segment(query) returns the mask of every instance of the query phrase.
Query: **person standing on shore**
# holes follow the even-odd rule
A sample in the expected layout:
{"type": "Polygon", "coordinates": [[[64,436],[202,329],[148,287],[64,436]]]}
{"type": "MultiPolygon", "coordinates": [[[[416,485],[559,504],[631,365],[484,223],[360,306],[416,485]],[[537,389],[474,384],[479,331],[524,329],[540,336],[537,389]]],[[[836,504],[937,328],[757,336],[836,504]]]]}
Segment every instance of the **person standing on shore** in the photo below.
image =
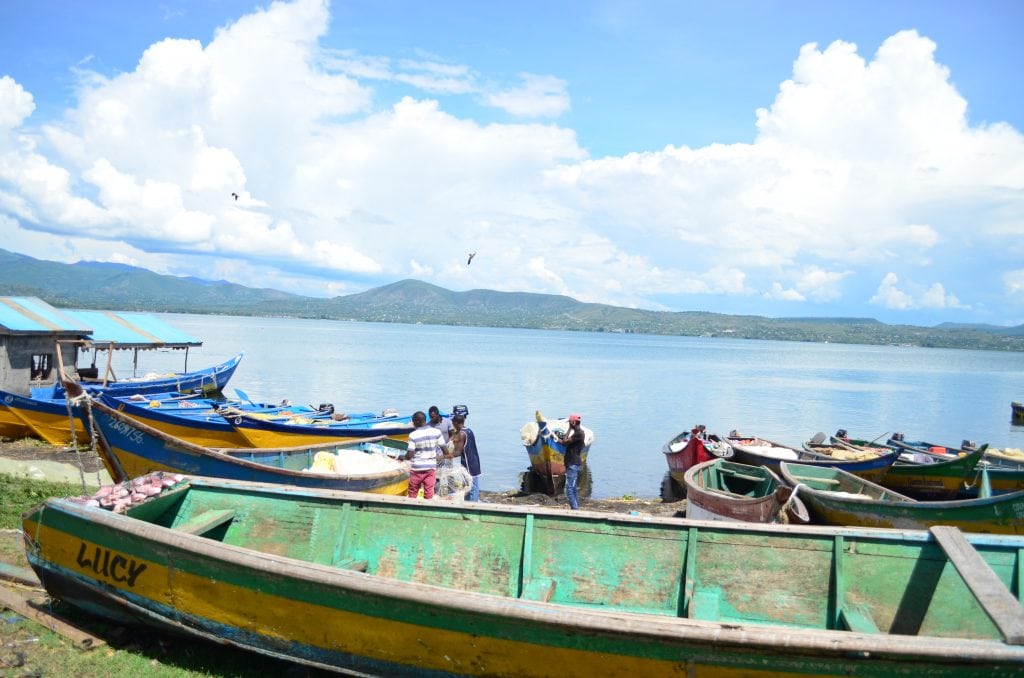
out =
{"type": "Polygon", "coordinates": [[[412,461],[409,479],[408,496],[415,498],[422,486],[425,499],[433,499],[438,457],[441,453],[443,438],[439,430],[426,424],[426,416],[421,410],[413,413],[412,422],[415,429],[409,434],[408,447],[404,459],[412,461]]]}
{"type": "Polygon", "coordinates": [[[473,431],[465,426],[465,415],[457,414],[452,418],[453,428],[452,439],[455,443],[452,456],[460,458],[462,464],[468,471],[472,477],[472,484],[466,498],[470,501],[480,501],[479,479],[481,472],[479,456],[473,431]]]}
{"type": "Polygon", "coordinates": [[[581,464],[581,455],[584,444],[585,434],[581,426],[581,415],[573,413],[569,417],[569,430],[559,437],[560,442],[565,446],[564,458],[565,470],[565,493],[571,509],[577,511],[579,507],[578,492],[578,481],[581,464]]]}

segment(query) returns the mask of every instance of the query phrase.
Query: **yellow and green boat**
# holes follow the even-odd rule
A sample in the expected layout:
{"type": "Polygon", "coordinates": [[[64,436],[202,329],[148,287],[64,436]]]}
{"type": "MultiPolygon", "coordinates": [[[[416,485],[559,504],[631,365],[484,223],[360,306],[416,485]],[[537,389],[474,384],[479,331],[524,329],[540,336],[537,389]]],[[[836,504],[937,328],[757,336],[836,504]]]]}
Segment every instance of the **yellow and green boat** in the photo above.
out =
{"type": "Polygon", "coordinates": [[[27,557],[52,596],[123,623],[139,622],[322,668],[365,675],[616,676],[992,676],[1024,673],[1024,610],[1019,603],[1024,572],[1024,537],[963,534],[953,528],[907,531],[720,523],[472,503],[458,504],[206,478],[187,478],[118,513],[77,499],[51,499],[22,516],[27,557]]]}

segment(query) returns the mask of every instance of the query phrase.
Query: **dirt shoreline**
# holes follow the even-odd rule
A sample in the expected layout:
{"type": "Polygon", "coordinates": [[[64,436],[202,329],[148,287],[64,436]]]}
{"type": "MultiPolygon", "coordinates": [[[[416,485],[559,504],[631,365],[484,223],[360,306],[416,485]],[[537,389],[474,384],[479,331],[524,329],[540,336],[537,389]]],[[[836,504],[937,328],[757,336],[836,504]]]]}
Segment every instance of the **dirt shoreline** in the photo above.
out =
{"type": "MultiPolygon", "coordinates": [[[[73,447],[58,447],[33,439],[26,439],[0,442],[0,458],[22,461],[43,460],[69,464],[77,467],[80,458],[86,474],[102,470],[103,466],[99,458],[89,448],[79,448],[77,454],[73,447]]],[[[686,501],[666,503],[659,498],[634,498],[600,499],[581,498],[580,505],[583,510],[603,512],[660,516],[665,517],[682,517],[686,501]]],[[[516,488],[501,492],[481,491],[481,498],[488,503],[525,506],[538,506],[555,509],[570,510],[564,496],[552,497],[543,493],[524,494],[516,488]]]]}

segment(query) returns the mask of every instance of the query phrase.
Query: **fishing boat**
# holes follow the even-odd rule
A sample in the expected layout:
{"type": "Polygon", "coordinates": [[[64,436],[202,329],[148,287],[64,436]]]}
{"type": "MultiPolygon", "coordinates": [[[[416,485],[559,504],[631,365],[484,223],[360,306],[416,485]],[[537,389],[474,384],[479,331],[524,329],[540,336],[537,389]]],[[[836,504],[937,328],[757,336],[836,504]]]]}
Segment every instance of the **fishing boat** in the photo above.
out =
{"type": "Polygon", "coordinates": [[[356,441],[367,438],[384,436],[399,440],[406,440],[413,429],[410,416],[400,416],[395,412],[386,410],[380,415],[361,415],[340,420],[311,417],[296,417],[280,420],[241,410],[222,409],[220,413],[248,442],[251,447],[269,447],[303,445],[332,442],[356,441]]]}
{"type": "Polygon", "coordinates": [[[887,488],[919,500],[943,501],[956,499],[967,491],[977,476],[976,469],[988,446],[983,446],[979,449],[956,458],[947,460],[935,460],[929,463],[914,463],[899,461],[891,466],[879,483],[887,488]]]}
{"type": "Polygon", "coordinates": [[[31,397],[0,390],[0,400],[11,414],[19,420],[28,431],[28,435],[42,440],[52,445],[61,446],[74,442],[81,444],[88,444],[90,437],[88,429],[79,422],[72,402],[62,397],[58,398],[31,397]]]}
{"type": "Polygon", "coordinates": [[[97,451],[112,478],[121,481],[157,471],[185,473],[232,479],[293,485],[298,487],[336,489],[387,494],[402,494],[408,491],[408,467],[385,454],[389,449],[395,455],[405,452],[405,445],[378,437],[363,439],[366,445],[359,448],[360,443],[322,443],[318,445],[253,449],[208,448],[172,436],[93,399],[88,407],[98,435],[97,451]]]}
{"type": "MultiPolygon", "coordinates": [[[[91,380],[83,378],[77,380],[86,390],[93,393],[104,392],[113,395],[124,395],[158,393],[166,392],[215,394],[223,390],[233,375],[244,355],[244,351],[222,363],[202,370],[156,374],[112,380],[105,373],[103,378],[97,377],[91,380]]],[[[54,398],[59,399],[65,396],[63,383],[59,380],[51,386],[33,389],[33,396],[39,398],[54,398]]]]}
{"type": "Polygon", "coordinates": [[[688,469],[698,463],[712,458],[732,458],[733,449],[717,434],[699,435],[700,430],[699,426],[678,434],[664,444],[661,449],[669,469],[662,482],[661,491],[662,500],[666,502],[678,501],[686,497],[685,482],[685,474],[688,469]]]}
{"type": "MultiPolygon", "coordinates": [[[[564,459],[565,447],[559,440],[559,436],[564,434],[569,428],[568,418],[548,420],[538,409],[535,414],[535,421],[526,423],[521,429],[520,437],[529,457],[530,467],[523,482],[525,491],[542,491],[554,496],[564,487],[565,466],[564,459]]],[[[590,448],[594,440],[593,430],[581,424],[584,435],[584,443],[581,453],[581,465],[585,466],[590,448]]]]}
{"type": "Polygon", "coordinates": [[[19,439],[32,436],[32,429],[18,416],[16,412],[8,407],[4,402],[6,394],[0,390],[0,439],[19,439]]]}
{"type": "Polygon", "coordinates": [[[53,498],[22,516],[26,556],[51,596],[122,624],[144,624],[320,668],[364,675],[618,676],[687,675],[801,676],[816,675],[920,675],[953,677],[1020,674],[1024,669],[1024,611],[1019,602],[1024,538],[1004,535],[965,535],[954,528],[936,527],[929,532],[711,522],[475,503],[457,504],[205,478],[186,478],[118,513],[76,498],[53,498]]]}
{"type": "Polygon", "coordinates": [[[684,478],[687,499],[686,516],[692,519],[738,521],[757,523],[784,523],[801,524],[809,522],[808,512],[799,497],[793,496],[791,488],[784,485],[776,474],[764,466],[754,467],[717,458],[692,467],[685,472],[684,478]]]}
{"type": "MultiPolygon", "coordinates": [[[[922,440],[906,440],[902,433],[896,433],[889,439],[888,444],[901,449],[910,460],[926,463],[931,460],[927,457],[939,459],[950,459],[962,456],[978,447],[971,441],[964,438],[959,448],[934,443],[922,440]]],[[[989,446],[986,451],[981,463],[1006,468],[1024,468],[1024,453],[1017,449],[997,449],[989,446]]]]}
{"type": "Polygon", "coordinates": [[[778,473],[780,461],[790,461],[813,465],[840,468],[861,477],[873,480],[883,477],[898,458],[899,453],[895,450],[861,459],[846,460],[831,458],[823,458],[816,453],[777,443],[767,439],[730,434],[726,440],[734,450],[733,461],[753,466],[765,466],[778,473]]]}
{"type": "Polygon", "coordinates": [[[815,521],[823,524],[901,529],[924,529],[938,525],[954,526],[966,532],[976,532],[1006,534],[1024,534],[1024,492],[955,501],[917,501],[911,498],[841,470],[781,462],[780,472],[784,481],[796,489],[815,521]]]}
{"type": "Polygon", "coordinates": [[[295,416],[307,418],[329,418],[329,412],[315,409],[307,405],[273,405],[248,401],[219,401],[208,399],[184,399],[176,398],[152,400],[144,396],[116,397],[100,393],[97,398],[107,405],[170,435],[207,447],[251,447],[249,440],[236,429],[220,412],[226,408],[233,412],[242,410],[256,415],[285,419],[295,416]]]}
{"type": "Polygon", "coordinates": [[[1013,401],[1015,402],[1011,402],[1011,421],[1015,424],[1024,424],[1024,403],[1013,401]]]}

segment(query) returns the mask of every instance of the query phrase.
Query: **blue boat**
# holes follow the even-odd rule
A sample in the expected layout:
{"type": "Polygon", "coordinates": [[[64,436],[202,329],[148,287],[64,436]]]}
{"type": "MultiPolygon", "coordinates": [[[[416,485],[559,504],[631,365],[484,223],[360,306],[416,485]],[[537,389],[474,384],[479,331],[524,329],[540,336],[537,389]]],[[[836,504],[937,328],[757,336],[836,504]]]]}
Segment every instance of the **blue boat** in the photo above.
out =
{"type": "MultiPolygon", "coordinates": [[[[147,394],[165,392],[215,394],[223,390],[233,375],[244,355],[243,352],[220,364],[200,370],[167,374],[154,377],[132,378],[114,381],[101,380],[93,381],[80,380],[79,383],[90,393],[104,392],[113,395],[147,394]]],[[[56,399],[63,398],[65,394],[63,385],[59,380],[54,385],[32,389],[32,397],[56,399]]]]}
{"type": "Polygon", "coordinates": [[[407,445],[378,436],[344,444],[330,443],[290,447],[255,449],[209,448],[172,436],[92,399],[87,403],[98,434],[98,452],[112,478],[120,481],[158,471],[207,476],[228,479],[292,485],[298,487],[343,490],[398,495],[408,491],[408,467],[392,458],[404,452],[407,445]],[[386,464],[377,459],[377,466],[387,469],[366,473],[345,473],[337,460],[354,451],[361,457],[372,454],[391,458],[386,464]]]}

